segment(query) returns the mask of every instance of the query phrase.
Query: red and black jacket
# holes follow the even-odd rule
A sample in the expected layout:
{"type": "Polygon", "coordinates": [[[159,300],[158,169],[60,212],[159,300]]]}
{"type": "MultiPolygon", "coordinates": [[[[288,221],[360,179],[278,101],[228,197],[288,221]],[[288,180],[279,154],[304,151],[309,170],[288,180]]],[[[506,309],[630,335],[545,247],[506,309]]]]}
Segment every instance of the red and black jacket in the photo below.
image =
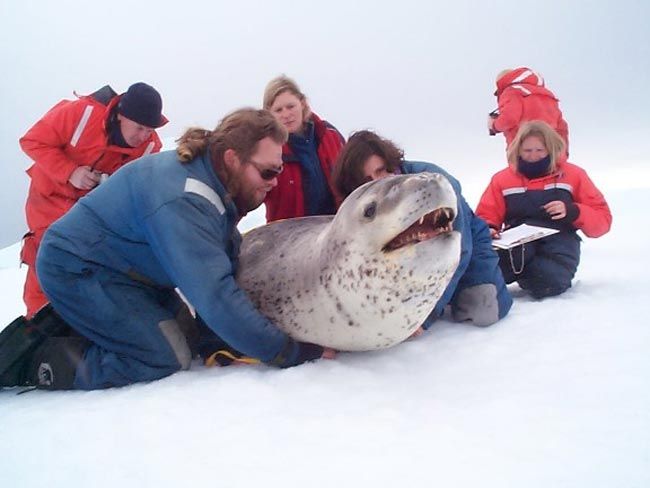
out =
{"type": "MultiPolygon", "coordinates": [[[[265,201],[267,222],[288,218],[301,217],[306,215],[305,206],[305,199],[310,197],[304,194],[301,166],[288,143],[283,146],[284,171],[278,176],[278,185],[267,194],[265,201]]],[[[320,119],[317,115],[312,113],[311,119],[314,124],[314,131],[317,144],[317,152],[320,164],[330,190],[338,207],[340,200],[336,195],[332,180],[332,172],[337,158],[345,142],[343,137],[334,126],[320,119]]]]}
{"type": "Polygon", "coordinates": [[[506,168],[495,174],[480,200],[475,213],[487,222],[490,227],[499,230],[504,226],[511,227],[524,223],[549,227],[564,231],[581,230],[587,237],[600,237],[610,230],[612,219],[611,211],[604,197],[588,176],[584,169],[566,161],[561,161],[555,172],[539,178],[529,179],[511,167],[506,168]],[[559,220],[552,220],[541,207],[554,200],[562,200],[567,208],[567,216],[559,220]]]}

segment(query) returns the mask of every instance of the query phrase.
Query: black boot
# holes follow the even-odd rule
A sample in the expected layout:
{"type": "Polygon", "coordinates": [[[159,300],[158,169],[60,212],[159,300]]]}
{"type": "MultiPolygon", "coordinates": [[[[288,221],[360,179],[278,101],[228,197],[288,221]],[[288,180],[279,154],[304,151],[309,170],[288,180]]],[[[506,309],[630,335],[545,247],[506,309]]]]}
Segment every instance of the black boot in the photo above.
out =
{"type": "Polygon", "coordinates": [[[24,378],[22,373],[24,364],[19,359],[34,349],[34,343],[38,344],[38,334],[31,334],[27,327],[27,320],[21,315],[0,332],[0,387],[15,386],[23,384],[24,378]]]}
{"type": "Polygon", "coordinates": [[[26,376],[26,369],[37,347],[43,343],[47,337],[58,336],[65,336],[72,332],[70,328],[53,309],[49,303],[38,312],[30,321],[21,316],[16,319],[0,333],[0,387],[19,386],[25,385],[28,380],[26,376]]]}
{"type": "Polygon", "coordinates": [[[82,337],[49,337],[34,352],[26,373],[27,383],[38,388],[53,390],[63,390],[72,389],[77,369],[84,356],[85,352],[90,344],[88,340],[82,337]]]}

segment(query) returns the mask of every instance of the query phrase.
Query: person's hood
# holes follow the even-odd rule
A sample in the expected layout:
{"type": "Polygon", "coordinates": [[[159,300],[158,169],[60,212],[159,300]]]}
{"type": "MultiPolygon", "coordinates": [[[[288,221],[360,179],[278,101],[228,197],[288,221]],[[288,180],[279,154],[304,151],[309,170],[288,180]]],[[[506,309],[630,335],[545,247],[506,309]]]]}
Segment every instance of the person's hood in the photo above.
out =
{"type": "Polygon", "coordinates": [[[534,92],[543,91],[550,93],[545,88],[544,80],[542,76],[529,68],[523,67],[519,67],[505,74],[498,79],[496,83],[497,89],[494,95],[499,96],[503,91],[503,90],[511,86],[521,86],[530,93],[523,92],[525,96],[534,92]]]}

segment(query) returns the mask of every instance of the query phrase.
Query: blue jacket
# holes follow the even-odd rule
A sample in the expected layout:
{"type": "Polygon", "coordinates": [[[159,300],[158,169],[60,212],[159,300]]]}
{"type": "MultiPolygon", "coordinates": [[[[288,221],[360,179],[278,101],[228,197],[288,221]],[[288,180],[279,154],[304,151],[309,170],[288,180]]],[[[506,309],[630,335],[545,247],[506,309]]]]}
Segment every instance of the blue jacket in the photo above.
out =
{"type": "Polygon", "coordinates": [[[476,216],[462,195],[462,189],[460,183],[442,168],[432,163],[404,161],[400,166],[401,171],[404,175],[425,172],[440,173],[447,177],[455,191],[458,199],[458,214],[454,222],[453,229],[461,233],[461,254],[458,267],[448,286],[423,326],[427,328],[439,317],[443,314],[445,306],[452,303],[462,290],[469,287],[482,284],[494,284],[496,288],[499,313],[499,318],[503,318],[509,310],[512,304],[512,299],[507,289],[498,265],[499,259],[492,247],[492,242],[487,224],[480,218],[476,216]]]}
{"type": "MultiPolygon", "coordinates": [[[[213,168],[208,155],[199,156],[187,164],[180,164],[173,150],[145,157],[124,167],[78,203],[65,217],[52,225],[48,234],[51,244],[80,258],[131,276],[137,276],[146,283],[159,288],[179,288],[207,325],[231,346],[244,353],[267,362],[272,360],[292,341],[256,309],[246,294],[234,281],[241,238],[236,226],[240,216],[213,168]]],[[[290,362],[298,353],[298,346],[294,342],[292,350],[284,352],[290,362]]]]}

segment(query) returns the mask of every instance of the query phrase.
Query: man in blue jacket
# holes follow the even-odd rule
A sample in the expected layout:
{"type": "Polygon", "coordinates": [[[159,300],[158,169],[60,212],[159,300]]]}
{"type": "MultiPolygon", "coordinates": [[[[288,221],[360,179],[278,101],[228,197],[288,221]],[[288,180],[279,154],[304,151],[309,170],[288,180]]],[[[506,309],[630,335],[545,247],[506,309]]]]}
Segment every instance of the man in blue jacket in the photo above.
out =
{"type": "Polygon", "coordinates": [[[178,150],[144,157],[122,168],[50,227],[43,239],[37,258],[38,278],[55,311],[71,326],[75,334],[48,338],[24,361],[22,375],[16,383],[52,389],[95,389],[157,379],[189,367],[193,354],[190,331],[194,322],[175,290],[179,289],[196,310],[198,324],[245,355],[285,368],[323,356],[321,346],[294,341],[257,311],[243,290],[234,282],[241,237],[235,226],[243,215],[259,206],[276,183],[282,168],[282,146],[287,137],[285,129],[265,110],[242,109],[225,117],[214,131],[191,129],[179,140],[178,150]]]}
{"type": "Polygon", "coordinates": [[[421,326],[426,329],[438,318],[442,315],[446,306],[450,304],[453,319],[460,322],[468,322],[478,326],[489,326],[506,315],[512,306],[512,299],[507,288],[498,264],[498,256],[492,248],[492,242],[489,230],[485,222],[474,214],[462,195],[460,183],[439,166],[429,163],[404,161],[404,152],[391,142],[370,131],[364,130],[352,135],[340,154],[336,164],[333,180],[341,197],[345,197],[365,182],[396,174],[408,174],[424,172],[440,173],[447,177],[455,190],[458,200],[458,213],[453,225],[454,229],[461,233],[461,253],[459,265],[448,286],[431,313],[421,326]]]}

